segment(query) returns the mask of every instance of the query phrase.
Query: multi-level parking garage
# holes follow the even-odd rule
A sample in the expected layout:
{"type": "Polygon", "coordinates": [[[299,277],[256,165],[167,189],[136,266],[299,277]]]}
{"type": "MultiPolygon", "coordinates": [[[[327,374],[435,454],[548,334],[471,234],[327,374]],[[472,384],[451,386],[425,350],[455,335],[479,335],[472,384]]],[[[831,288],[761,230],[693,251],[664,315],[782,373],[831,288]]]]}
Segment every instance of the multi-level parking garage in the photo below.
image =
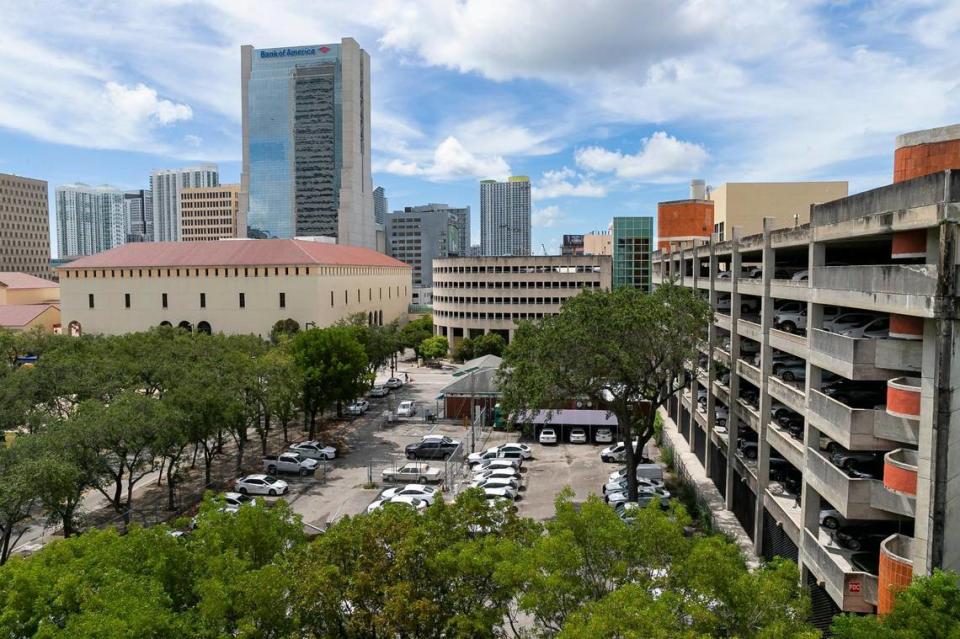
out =
{"type": "Polygon", "coordinates": [[[671,404],[668,412],[708,476],[749,535],[759,556],[785,556],[799,562],[818,615],[825,620],[840,611],[871,612],[888,610],[897,587],[936,568],[960,570],[960,367],[957,278],[960,273],[960,171],[942,171],[812,207],[809,225],[776,230],[769,218],[762,234],[741,237],[735,228],[732,239],[654,255],[654,286],[670,280],[695,289],[711,302],[716,314],[697,364],[686,372],[691,387],[671,404]]]}

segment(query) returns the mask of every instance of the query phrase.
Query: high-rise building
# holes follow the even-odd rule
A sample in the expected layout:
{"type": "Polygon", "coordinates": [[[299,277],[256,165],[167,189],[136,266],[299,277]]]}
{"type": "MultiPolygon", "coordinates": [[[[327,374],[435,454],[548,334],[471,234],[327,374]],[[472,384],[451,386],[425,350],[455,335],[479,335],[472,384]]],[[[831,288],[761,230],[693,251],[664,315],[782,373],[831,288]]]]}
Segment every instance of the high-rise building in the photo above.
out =
{"type": "Polygon", "coordinates": [[[219,186],[218,168],[216,164],[202,164],[197,166],[178,169],[169,169],[155,170],[151,175],[151,187],[153,203],[153,241],[180,241],[180,191],[184,188],[219,186]]]}
{"type": "Polygon", "coordinates": [[[241,216],[245,216],[250,237],[290,238],[297,236],[333,236],[338,243],[374,248],[376,244],[370,145],[370,58],[353,38],[344,38],[339,44],[313,45],[258,50],[249,44],[241,47],[243,159],[241,216]]]}
{"type": "Polygon", "coordinates": [[[651,258],[653,242],[653,217],[614,217],[612,242],[613,250],[613,287],[630,286],[646,291],[650,291],[651,273],[651,258]]]}
{"type": "Polygon", "coordinates": [[[481,181],[481,248],[483,256],[531,255],[530,229],[531,225],[531,194],[529,178],[525,176],[515,176],[502,183],[492,179],[481,181]]]}
{"type": "Polygon", "coordinates": [[[131,190],[124,193],[124,211],[127,222],[126,242],[142,242],[153,241],[153,215],[152,194],[151,190],[131,190]]]}
{"type": "Polygon", "coordinates": [[[379,186],[374,189],[373,193],[374,211],[375,219],[378,224],[385,224],[385,221],[388,209],[388,202],[386,196],[384,187],[379,186]]]}
{"type": "Polygon", "coordinates": [[[53,276],[50,266],[50,256],[48,186],[46,181],[0,173],[0,230],[0,271],[20,272],[49,279],[53,276]]]}
{"type": "Polygon", "coordinates": [[[56,208],[58,252],[61,257],[91,255],[124,244],[126,240],[128,223],[125,211],[125,195],[123,191],[107,185],[93,187],[81,183],[58,186],[56,192],[56,208]]]}
{"type": "Polygon", "coordinates": [[[431,265],[434,259],[468,255],[470,224],[470,207],[452,208],[445,204],[433,203],[421,206],[405,207],[404,211],[397,211],[386,217],[387,254],[411,266],[413,289],[412,301],[416,304],[429,304],[432,300],[432,272],[431,265]]]}
{"type": "Polygon", "coordinates": [[[214,187],[185,188],[180,191],[181,224],[180,231],[180,241],[205,241],[239,237],[240,229],[238,221],[240,184],[222,184],[214,187]]]}

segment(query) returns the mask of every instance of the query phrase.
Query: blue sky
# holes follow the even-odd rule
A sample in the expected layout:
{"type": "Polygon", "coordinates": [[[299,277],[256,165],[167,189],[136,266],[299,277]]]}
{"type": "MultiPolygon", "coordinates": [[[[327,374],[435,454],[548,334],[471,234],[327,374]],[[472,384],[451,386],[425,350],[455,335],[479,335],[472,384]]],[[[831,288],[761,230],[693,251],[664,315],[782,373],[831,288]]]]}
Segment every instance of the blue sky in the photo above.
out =
{"type": "Polygon", "coordinates": [[[144,189],[150,169],[182,166],[198,160],[219,162],[222,181],[238,181],[241,156],[239,46],[246,43],[261,47],[327,43],[352,35],[372,57],[374,180],[386,188],[391,208],[433,202],[472,206],[477,241],[479,179],[528,174],[534,183],[534,249],[557,250],[562,234],[604,229],[613,215],[655,215],[656,201],[686,197],[689,178],[702,177],[711,185],[729,181],[847,179],[855,192],[890,182],[894,138],[898,133],[960,122],[960,3],[956,0],[837,2],[718,0],[593,0],[327,1],[315,2],[137,0],[133,2],[0,0],[0,170],[48,180],[51,186],[78,181],[144,189]]]}

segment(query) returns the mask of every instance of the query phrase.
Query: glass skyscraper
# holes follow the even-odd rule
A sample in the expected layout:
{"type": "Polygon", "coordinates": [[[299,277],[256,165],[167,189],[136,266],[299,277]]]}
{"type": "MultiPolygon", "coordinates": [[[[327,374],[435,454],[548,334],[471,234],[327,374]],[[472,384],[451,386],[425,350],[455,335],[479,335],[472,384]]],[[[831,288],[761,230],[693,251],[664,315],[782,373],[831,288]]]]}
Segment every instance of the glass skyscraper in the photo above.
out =
{"type": "Polygon", "coordinates": [[[248,237],[290,238],[297,236],[330,236],[339,243],[375,247],[375,232],[370,157],[369,57],[352,38],[344,38],[340,44],[310,45],[259,50],[249,45],[242,46],[243,170],[241,181],[241,218],[245,217],[248,237]]]}
{"type": "Polygon", "coordinates": [[[483,180],[480,185],[481,221],[481,250],[483,256],[519,256],[531,254],[531,191],[529,179],[525,176],[512,176],[505,183],[492,180],[483,180]]]}
{"type": "Polygon", "coordinates": [[[653,217],[613,217],[613,286],[631,286],[649,292],[650,290],[651,257],[653,241],[653,217]]]}
{"type": "Polygon", "coordinates": [[[124,206],[124,192],[106,185],[93,187],[82,183],[59,186],[56,190],[56,208],[58,257],[67,257],[92,255],[126,243],[127,225],[124,206]]]}

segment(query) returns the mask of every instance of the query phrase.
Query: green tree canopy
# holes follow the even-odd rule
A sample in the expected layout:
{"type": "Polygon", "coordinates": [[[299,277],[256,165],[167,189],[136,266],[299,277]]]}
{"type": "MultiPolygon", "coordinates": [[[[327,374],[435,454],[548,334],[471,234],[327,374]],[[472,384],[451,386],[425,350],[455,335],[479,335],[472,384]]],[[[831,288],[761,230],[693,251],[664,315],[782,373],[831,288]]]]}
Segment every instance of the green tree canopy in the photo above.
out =
{"type": "Polygon", "coordinates": [[[477,337],[473,341],[473,353],[472,357],[481,357],[485,355],[493,355],[501,357],[506,349],[506,342],[502,335],[498,333],[488,333],[477,337]]]}
{"type": "MultiPolygon", "coordinates": [[[[504,356],[504,363],[498,373],[506,413],[516,419],[531,411],[556,408],[575,398],[590,398],[596,405],[605,406],[617,417],[622,441],[637,443],[626,447],[626,466],[635,468],[645,445],[653,435],[655,411],[682,388],[685,363],[696,358],[696,347],[705,338],[710,316],[710,306],[693,290],[664,283],[649,294],[629,287],[622,287],[609,291],[588,291],[567,300],[559,314],[545,318],[537,323],[521,322],[504,356]]],[[[628,471],[629,495],[636,498],[636,476],[628,471]]]]}
{"type": "Polygon", "coordinates": [[[400,343],[402,347],[409,348],[415,351],[418,358],[423,356],[419,349],[423,341],[433,336],[433,325],[432,316],[427,315],[411,321],[402,327],[400,331],[400,343]]]}
{"type": "Polygon", "coordinates": [[[447,338],[442,336],[435,336],[426,339],[420,344],[419,351],[422,357],[427,360],[433,360],[443,358],[448,354],[449,346],[447,338]]]}

